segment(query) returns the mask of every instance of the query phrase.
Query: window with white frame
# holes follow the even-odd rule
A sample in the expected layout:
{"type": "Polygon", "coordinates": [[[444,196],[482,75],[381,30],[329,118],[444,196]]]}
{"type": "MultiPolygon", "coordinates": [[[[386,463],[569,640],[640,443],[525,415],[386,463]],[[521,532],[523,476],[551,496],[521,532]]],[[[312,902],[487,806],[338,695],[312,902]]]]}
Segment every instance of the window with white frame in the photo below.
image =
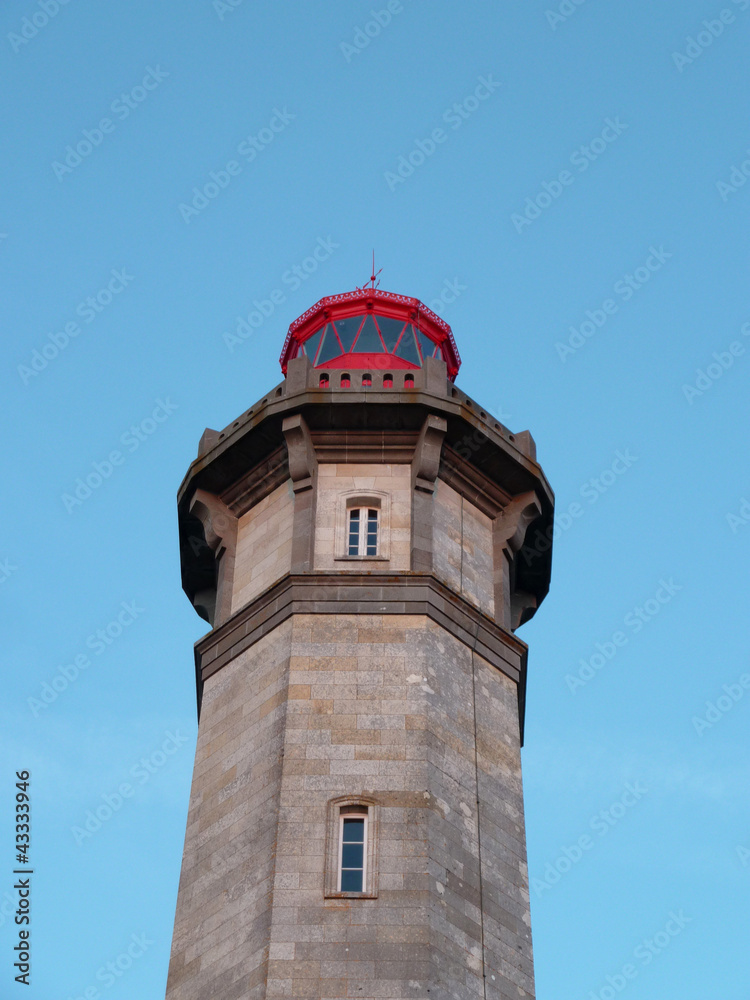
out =
{"type": "Polygon", "coordinates": [[[378,555],[379,529],[379,511],[377,507],[351,507],[348,511],[347,552],[348,556],[367,556],[374,557],[378,555]]]}
{"type": "Polygon", "coordinates": [[[355,563],[360,561],[387,562],[390,557],[390,515],[391,499],[389,493],[378,491],[352,491],[338,494],[335,519],[335,560],[348,560],[355,563]]]}
{"type": "Polygon", "coordinates": [[[338,891],[361,893],[365,891],[366,882],[368,809],[357,806],[341,807],[340,814],[339,857],[338,872],[338,891]]]}
{"type": "Polygon", "coordinates": [[[332,799],[328,804],[325,891],[326,898],[345,897],[373,898],[377,897],[377,867],[378,807],[373,799],[348,796],[332,799]]]}

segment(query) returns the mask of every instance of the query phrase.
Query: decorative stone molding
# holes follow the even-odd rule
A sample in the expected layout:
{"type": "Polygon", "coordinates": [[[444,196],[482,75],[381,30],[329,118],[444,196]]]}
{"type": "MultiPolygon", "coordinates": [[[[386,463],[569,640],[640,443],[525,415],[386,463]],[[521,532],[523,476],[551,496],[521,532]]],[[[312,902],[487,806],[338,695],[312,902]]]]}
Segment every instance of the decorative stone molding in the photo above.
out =
{"type": "Polygon", "coordinates": [[[206,544],[213,551],[216,563],[216,586],[214,591],[206,590],[198,592],[194,599],[195,608],[213,625],[218,625],[230,615],[237,539],[237,520],[229,508],[216,496],[199,488],[193,495],[189,509],[190,514],[197,518],[202,525],[206,544]]]}
{"type": "Polygon", "coordinates": [[[412,485],[414,490],[421,490],[430,494],[434,493],[435,484],[440,466],[440,461],[443,442],[447,429],[447,420],[443,417],[431,414],[425,420],[417,442],[412,461],[412,485]]]}
{"type": "Polygon", "coordinates": [[[255,466],[221,494],[221,499],[238,519],[290,478],[287,448],[283,444],[268,455],[266,459],[255,466]]]}
{"type": "Polygon", "coordinates": [[[550,533],[555,499],[535,458],[533,441],[527,432],[513,434],[446,378],[445,362],[432,358],[412,373],[415,385],[407,391],[400,384],[387,389],[373,376],[373,386],[320,387],[320,371],[312,368],[306,355],[289,362],[288,377],[224,430],[204,434],[199,458],[193,462],[178,494],[183,588],[197,605],[214,580],[214,555],[207,549],[196,548],[191,539],[201,530],[188,508],[196,488],[216,494],[239,517],[287,480],[295,493],[295,517],[292,573],[310,572],[314,567],[312,533],[316,500],[316,462],[413,465],[411,571],[431,573],[433,562],[431,518],[437,441],[445,424],[437,476],[493,520],[519,495],[534,491],[543,511],[530,528],[525,544],[535,553],[532,561],[517,555],[512,564],[512,585],[521,595],[503,620],[508,626],[526,619],[545,596],[549,583],[551,546],[542,544],[550,533]]]}
{"type": "Polygon", "coordinates": [[[195,651],[199,706],[203,682],[295,614],[424,615],[441,626],[516,683],[518,687],[521,734],[523,730],[523,707],[525,696],[527,646],[514,634],[485,615],[430,574],[415,573],[393,574],[348,574],[344,577],[336,571],[287,576],[197,642],[195,651]]]}
{"type": "Polygon", "coordinates": [[[286,442],[288,453],[289,474],[292,481],[295,494],[312,489],[318,464],[307,423],[301,414],[295,414],[284,418],[282,425],[282,431],[286,442]]]}
{"type": "Polygon", "coordinates": [[[433,517],[432,502],[440,466],[442,449],[447,427],[447,419],[430,413],[426,418],[419,435],[411,461],[412,483],[411,569],[420,572],[431,572],[433,568],[433,517]]]}
{"type": "Polygon", "coordinates": [[[496,616],[506,627],[514,630],[530,617],[538,603],[536,596],[515,586],[514,562],[515,556],[523,544],[530,526],[542,513],[541,503],[535,492],[529,491],[514,498],[500,513],[493,522],[493,549],[495,602],[496,616]]]}
{"type": "Polygon", "coordinates": [[[447,445],[443,449],[440,466],[439,477],[457,492],[489,517],[495,518],[507,507],[511,500],[511,495],[490,480],[473,466],[468,459],[447,445]]]}
{"type": "Polygon", "coordinates": [[[316,487],[318,462],[307,423],[301,414],[297,413],[284,418],[281,427],[288,453],[288,467],[295,499],[291,567],[293,574],[310,571],[314,564],[314,544],[317,491],[316,487]]]}

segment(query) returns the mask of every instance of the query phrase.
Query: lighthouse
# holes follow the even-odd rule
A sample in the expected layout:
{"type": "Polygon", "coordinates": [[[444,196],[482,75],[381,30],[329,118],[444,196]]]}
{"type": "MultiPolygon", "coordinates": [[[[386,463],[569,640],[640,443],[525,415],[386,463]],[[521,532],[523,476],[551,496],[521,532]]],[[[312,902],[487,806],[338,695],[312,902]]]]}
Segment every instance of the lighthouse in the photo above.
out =
{"type": "Polygon", "coordinates": [[[520,753],[523,740],[527,647],[515,630],[534,614],[549,588],[553,499],[529,431],[513,433],[455,383],[462,362],[450,326],[417,299],[369,287],[320,299],[290,326],[280,358],[283,379],[222,431],[206,430],[177,496],[183,589],[211,630],[194,645],[199,725],[166,1000],[248,1000],[258,998],[414,998],[434,1000],[531,1000],[534,989],[520,753]]]}

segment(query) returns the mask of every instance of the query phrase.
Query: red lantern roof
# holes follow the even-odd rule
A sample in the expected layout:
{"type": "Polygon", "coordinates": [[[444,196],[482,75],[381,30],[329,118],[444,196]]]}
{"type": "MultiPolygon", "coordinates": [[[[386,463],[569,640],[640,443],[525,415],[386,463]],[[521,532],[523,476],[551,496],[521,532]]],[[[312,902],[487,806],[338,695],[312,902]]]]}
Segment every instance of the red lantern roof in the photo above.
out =
{"type": "Polygon", "coordinates": [[[286,376],[288,362],[303,353],[309,357],[314,367],[322,369],[416,369],[421,367],[425,357],[438,357],[446,361],[449,379],[454,380],[461,362],[450,326],[419,300],[369,287],[350,292],[322,298],[291,324],[280,359],[281,369],[286,376]]]}

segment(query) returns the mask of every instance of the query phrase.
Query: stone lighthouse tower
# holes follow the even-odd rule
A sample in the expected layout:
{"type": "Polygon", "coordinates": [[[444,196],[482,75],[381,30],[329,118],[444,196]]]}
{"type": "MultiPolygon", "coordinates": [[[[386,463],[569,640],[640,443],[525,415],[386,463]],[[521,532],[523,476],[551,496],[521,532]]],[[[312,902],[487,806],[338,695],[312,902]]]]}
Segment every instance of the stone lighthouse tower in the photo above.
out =
{"type": "Polygon", "coordinates": [[[548,590],[553,499],[528,432],[512,433],[453,384],[461,363],[450,327],[416,299],[369,288],[322,299],[291,325],[281,357],[284,380],[221,432],[206,430],[178,495],[183,588],[212,629],[195,647],[199,732],[167,990],[167,1000],[249,1000],[253,998],[418,998],[422,1000],[531,1000],[534,992],[520,760],[527,648],[513,631],[531,617],[548,590]]]}

